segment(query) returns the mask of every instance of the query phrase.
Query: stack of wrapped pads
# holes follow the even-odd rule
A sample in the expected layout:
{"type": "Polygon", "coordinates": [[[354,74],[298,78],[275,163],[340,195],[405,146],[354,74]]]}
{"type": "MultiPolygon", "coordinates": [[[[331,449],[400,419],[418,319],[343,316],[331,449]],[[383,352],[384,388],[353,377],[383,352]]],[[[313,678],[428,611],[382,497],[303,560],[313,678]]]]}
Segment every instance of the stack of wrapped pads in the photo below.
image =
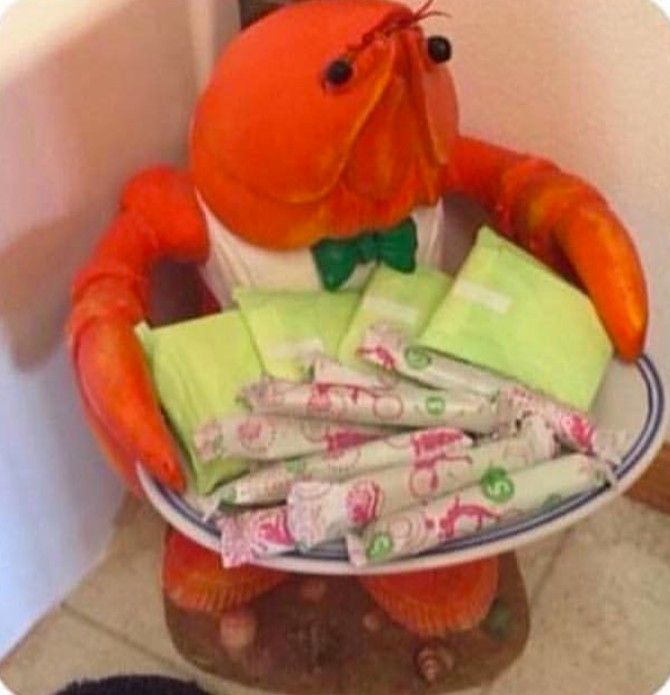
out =
{"type": "Polygon", "coordinates": [[[165,414],[183,448],[190,503],[220,528],[222,561],[228,568],[294,550],[304,551],[344,538],[351,563],[358,567],[389,562],[435,548],[452,539],[549,508],[574,495],[615,482],[626,433],[602,431],[587,414],[612,355],[612,347],[587,296],[485,227],[455,279],[423,266],[407,275],[379,266],[362,292],[272,292],[241,288],[235,294],[238,309],[162,328],[137,327],[165,414]]]}

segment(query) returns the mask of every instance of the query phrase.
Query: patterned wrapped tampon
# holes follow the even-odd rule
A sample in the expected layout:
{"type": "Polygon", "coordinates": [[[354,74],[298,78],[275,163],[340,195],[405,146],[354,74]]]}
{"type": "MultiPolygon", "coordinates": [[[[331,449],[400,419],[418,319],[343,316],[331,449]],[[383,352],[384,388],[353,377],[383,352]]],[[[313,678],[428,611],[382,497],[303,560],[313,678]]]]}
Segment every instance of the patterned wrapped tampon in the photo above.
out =
{"type": "Polygon", "coordinates": [[[264,558],[285,553],[295,549],[295,542],[288,528],[286,506],[281,506],[268,509],[262,509],[224,517],[217,522],[221,536],[221,555],[223,566],[227,568],[237,567],[264,558]]]}
{"type": "Polygon", "coordinates": [[[193,439],[198,456],[206,463],[219,457],[241,458],[259,461],[274,460],[306,455],[322,451],[333,451],[364,443],[388,434],[388,429],[347,423],[328,422],[271,415],[241,414],[211,420],[196,430],[193,439]]]}
{"type": "Polygon", "coordinates": [[[376,324],[368,330],[358,351],[359,357],[384,369],[412,379],[425,385],[439,389],[455,389],[471,391],[486,396],[494,396],[510,381],[491,373],[411,344],[405,334],[393,327],[383,324],[376,324]]]}
{"type": "Polygon", "coordinates": [[[510,472],[556,456],[558,447],[552,432],[542,420],[532,419],[524,423],[523,431],[516,436],[496,441],[459,452],[441,453],[424,456],[408,466],[391,468],[364,474],[340,483],[317,481],[299,481],[293,484],[287,499],[289,527],[299,546],[309,548],[341,537],[351,530],[362,527],[375,520],[421,502],[433,500],[455,490],[474,484],[490,469],[510,472]]]}
{"type": "Polygon", "coordinates": [[[567,448],[595,456],[616,465],[620,462],[628,437],[625,432],[598,428],[586,414],[543,395],[516,385],[511,385],[502,390],[500,397],[501,408],[514,419],[519,420],[529,416],[542,417],[553,430],[558,440],[567,448]]]}
{"type": "Polygon", "coordinates": [[[329,356],[317,355],[310,362],[311,381],[315,383],[347,385],[365,387],[377,389],[391,389],[398,385],[400,379],[398,375],[387,371],[371,369],[365,372],[344,365],[329,356]]]}
{"type": "Polygon", "coordinates": [[[345,422],[413,428],[423,428],[437,426],[449,426],[480,434],[490,434],[501,425],[502,412],[496,399],[465,391],[440,391],[405,385],[391,389],[352,385],[292,382],[272,379],[265,379],[244,389],[241,395],[254,412],[345,422]]]}
{"type": "Polygon", "coordinates": [[[606,430],[596,427],[587,415],[582,412],[492,373],[443,356],[421,347],[411,345],[402,333],[391,327],[382,324],[374,326],[369,330],[359,351],[360,356],[369,362],[429,386],[442,389],[459,388],[490,396],[498,393],[501,422],[510,419],[520,420],[529,415],[541,415],[553,427],[557,437],[568,448],[596,456],[617,464],[625,450],[627,436],[625,432],[606,430]]]}
{"type": "Polygon", "coordinates": [[[607,479],[603,472],[603,464],[582,454],[573,454],[527,468],[511,474],[499,467],[490,468],[482,477],[478,485],[466,488],[426,505],[418,505],[382,518],[368,525],[361,535],[351,533],[346,537],[350,560],[356,567],[386,562],[416,554],[438,546],[447,541],[477,532],[488,526],[555,504],[563,499],[602,485],[607,479]]]}
{"type": "Polygon", "coordinates": [[[307,457],[260,466],[253,472],[221,486],[215,494],[219,501],[229,504],[243,505],[276,503],[285,499],[293,483],[300,479],[313,479],[331,481],[340,481],[359,474],[394,466],[409,465],[430,456],[457,452],[472,446],[472,439],[460,431],[449,428],[435,428],[428,430],[399,434],[345,449],[317,454],[307,457]]]}

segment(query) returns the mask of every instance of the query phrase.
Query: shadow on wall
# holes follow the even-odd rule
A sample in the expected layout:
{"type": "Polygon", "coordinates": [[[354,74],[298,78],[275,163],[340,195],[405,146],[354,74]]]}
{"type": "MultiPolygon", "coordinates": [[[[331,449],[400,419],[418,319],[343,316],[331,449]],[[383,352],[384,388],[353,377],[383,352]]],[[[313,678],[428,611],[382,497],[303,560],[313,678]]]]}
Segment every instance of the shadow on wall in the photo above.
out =
{"type": "Polygon", "coordinates": [[[670,19],[670,0],[649,0],[656,4],[666,16],[670,19]]]}
{"type": "Polygon", "coordinates": [[[3,156],[0,162],[0,207],[3,211],[3,237],[0,241],[0,317],[7,336],[14,364],[23,371],[38,366],[63,340],[63,326],[67,315],[69,285],[77,267],[83,263],[111,217],[123,182],[137,170],[157,162],[179,163],[184,156],[189,117],[197,95],[193,64],[187,0],[162,0],[159,7],[151,0],[131,2],[100,26],[59,47],[11,83],[0,100],[0,137],[3,156]]]}
{"type": "Polygon", "coordinates": [[[87,227],[87,220],[74,215],[25,232],[4,249],[0,257],[0,316],[7,334],[13,364],[22,372],[41,365],[64,338],[64,326],[67,308],[67,287],[70,280],[72,261],[79,253],[80,241],[74,237],[71,230],[87,227]]]}
{"type": "MultiPolygon", "coordinates": [[[[205,32],[196,38],[193,0],[119,0],[98,20],[95,1],[79,2],[68,6],[73,23],[67,36],[59,35],[21,58],[23,63],[0,61],[0,329],[3,344],[0,353],[0,442],[0,597],[12,596],[12,603],[0,609],[0,657],[49,607],[62,598],[99,557],[111,531],[111,521],[119,501],[120,487],[103,464],[79,408],[65,350],[63,329],[69,309],[69,286],[77,268],[82,265],[113,214],[123,182],[140,169],[156,163],[179,163],[184,159],[189,119],[198,92],[198,69],[205,65],[202,43],[220,41],[237,30],[237,13],[231,13],[227,0],[198,0],[198,20],[212,10],[205,32]]],[[[4,20],[21,24],[21,5],[4,20]]],[[[11,31],[2,40],[11,42],[11,31]]]]}

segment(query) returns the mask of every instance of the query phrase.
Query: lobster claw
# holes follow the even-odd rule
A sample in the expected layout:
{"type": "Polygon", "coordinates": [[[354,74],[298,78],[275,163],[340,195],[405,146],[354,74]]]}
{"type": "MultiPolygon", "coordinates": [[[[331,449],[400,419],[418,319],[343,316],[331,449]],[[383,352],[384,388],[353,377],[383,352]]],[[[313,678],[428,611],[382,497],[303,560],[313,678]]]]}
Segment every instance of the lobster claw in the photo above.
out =
{"type": "Polygon", "coordinates": [[[157,478],[172,489],[183,490],[184,482],[176,446],[162,416],[142,349],[132,327],[145,317],[150,273],[154,264],[165,258],[189,262],[202,262],[208,255],[208,240],[205,226],[189,176],[168,167],[155,167],[139,174],[128,183],[122,196],[120,211],[103,235],[92,257],[76,278],[73,288],[73,306],[68,325],[69,347],[87,417],[110,463],[137,494],[141,492],[136,473],[137,462],[141,463],[157,478]]]}
{"type": "Polygon", "coordinates": [[[161,415],[141,348],[130,324],[122,318],[107,318],[88,325],[76,342],[72,353],[79,387],[91,425],[112,465],[121,475],[135,493],[140,492],[136,474],[136,463],[141,463],[158,479],[172,489],[183,490],[184,480],[179,463],[178,453],[161,415]]]}
{"type": "Polygon", "coordinates": [[[561,274],[581,285],[589,295],[620,357],[625,360],[634,360],[642,353],[646,336],[648,319],[648,299],[644,275],[638,254],[627,230],[597,190],[583,180],[562,171],[549,161],[523,155],[471,138],[461,138],[457,145],[453,164],[458,187],[478,200],[494,217],[497,225],[504,234],[561,274]]]}
{"type": "Polygon", "coordinates": [[[559,247],[572,266],[592,300],[601,319],[612,340],[621,359],[632,361],[642,353],[646,336],[648,319],[648,299],[642,268],[634,246],[624,227],[603,202],[580,206],[556,224],[554,235],[559,247]]]}
{"type": "Polygon", "coordinates": [[[648,316],[648,301],[645,280],[639,257],[627,230],[598,192],[584,181],[558,170],[554,165],[538,160],[529,160],[508,171],[499,203],[504,228],[517,242],[557,271],[580,284],[589,295],[620,357],[625,360],[634,360],[641,354],[646,336],[648,316]]]}

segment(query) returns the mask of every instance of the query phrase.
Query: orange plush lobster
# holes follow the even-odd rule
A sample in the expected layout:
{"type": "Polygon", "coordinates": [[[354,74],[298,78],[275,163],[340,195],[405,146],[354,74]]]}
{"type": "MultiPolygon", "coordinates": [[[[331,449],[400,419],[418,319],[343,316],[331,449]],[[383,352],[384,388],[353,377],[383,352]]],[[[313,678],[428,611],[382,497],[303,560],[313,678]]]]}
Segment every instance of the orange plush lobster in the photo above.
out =
{"type": "MultiPolygon", "coordinates": [[[[416,261],[440,263],[443,238],[440,200],[453,191],[473,197],[490,215],[500,231],[587,290],[621,358],[633,361],[642,351],[647,323],[646,286],[637,253],[622,223],[594,187],[543,159],[518,153],[460,134],[455,88],[446,65],[451,57],[451,43],[442,36],[425,37],[419,23],[432,12],[427,5],[415,12],[391,0],[309,0],[278,10],[240,34],[224,51],[197,106],[190,135],[190,162],[186,171],[161,166],[139,174],[125,187],[119,212],[74,284],[68,340],[88,418],[111,462],[135,491],[138,487],[134,466],[138,461],[165,484],[179,491],[184,483],[175,446],[161,413],[133,326],[147,315],[149,276],[153,265],[165,258],[199,264],[207,288],[219,306],[226,306],[231,288],[241,284],[298,289],[347,286],[364,280],[365,273],[353,273],[352,261],[386,261],[382,256],[356,252],[356,238],[374,229],[380,238],[412,217],[415,238],[406,243],[396,267],[410,271],[416,261]],[[351,240],[350,266],[340,267],[323,247],[333,240],[351,240]]],[[[468,627],[482,617],[496,588],[494,560],[445,571],[365,580],[373,594],[386,597],[389,611],[409,596],[425,602],[422,615],[437,611],[444,619],[439,629],[468,627]]],[[[222,570],[213,556],[174,533],[166,546],[164,577],[167,592],[183,606],[223,611],[271,586],[279,577],[262,569],[222,570]]],[[[430,631],[432,623],[405,618],[410,629],[430,631]]]]}

